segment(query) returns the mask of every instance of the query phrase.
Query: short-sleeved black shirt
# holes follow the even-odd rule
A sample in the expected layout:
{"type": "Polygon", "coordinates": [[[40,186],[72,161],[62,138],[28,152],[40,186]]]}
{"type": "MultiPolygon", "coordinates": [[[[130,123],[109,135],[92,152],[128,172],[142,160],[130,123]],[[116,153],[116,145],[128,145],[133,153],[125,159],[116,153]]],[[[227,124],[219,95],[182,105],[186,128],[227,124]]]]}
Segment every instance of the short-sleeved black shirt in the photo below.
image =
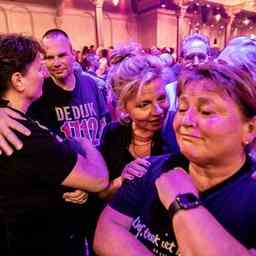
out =
{"type": "Polygon", "coordinates": [[[14,152],[11,156],[0,155],[0,222],[2,238],[0,247],[3,253],[0,250],[0,255],[54,255],[53,252],[58,251],[61,256],[60,249],[62,246],[62,226],[59,209],[63,203],[62,194],[60,187],[62,182],[70,173],[76,164],[77,158],[77,153],[72,149],[72,145],[67,141],[62,142],[53,136],[47,129],[43,128],[37,123],[29,119],[20,121],[31,131],[31,136],[26,136],[16,133],[23,143],[23,149],[14,152]],[[8,250],[8,254],[4,254],[3,250],[8,250]],[[2,246],[6,249],[1,248],[2,246]]]}

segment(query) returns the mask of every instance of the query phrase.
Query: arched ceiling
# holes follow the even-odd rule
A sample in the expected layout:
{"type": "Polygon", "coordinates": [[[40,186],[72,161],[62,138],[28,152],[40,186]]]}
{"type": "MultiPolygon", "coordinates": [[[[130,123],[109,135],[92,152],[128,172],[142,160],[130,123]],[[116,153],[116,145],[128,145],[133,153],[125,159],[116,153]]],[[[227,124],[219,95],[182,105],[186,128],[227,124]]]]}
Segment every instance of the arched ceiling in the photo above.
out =
{"type": "MultiPolygon", "coordinates": [[[[174,7],[173,6],[176,1],[172,0],[119,0],[119,4],[116,6],[113,5],[112,0],[104,0],[104,9],[112,12],[127,13],[136,12],[136,6],[151,6],[153,7],[160,6],[160,4],[164,2],[168,6],[174,7]]],[[[11,0],[11,2],[15,2],[34,3],[46,6],[58,7],[58,6],[62,5],[65,7],[74,7],[84,9],[94,9],[94,7],[90,0],[33,0],[11,0]]],[[[221,4],[225,6],[230,7],[240,5],[245,10],[253,12],[256,12],[256,0],[208,0],[207,2],[211,2],[221,4]]],[[[192,2],[193,0],[178,0],[181,2],[192,2]]],[[[195,0],[193,1],[197,1],[204,2],[204,0],[195,0]]]]}

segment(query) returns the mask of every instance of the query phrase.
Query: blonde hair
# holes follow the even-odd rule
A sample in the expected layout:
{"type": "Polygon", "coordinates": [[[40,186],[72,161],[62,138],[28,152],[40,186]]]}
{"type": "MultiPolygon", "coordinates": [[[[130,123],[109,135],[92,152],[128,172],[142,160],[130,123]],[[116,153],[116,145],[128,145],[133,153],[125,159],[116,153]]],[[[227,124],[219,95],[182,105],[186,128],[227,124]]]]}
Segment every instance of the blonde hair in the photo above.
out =
{"type": "MultiPolygon", "coordinates": [[[[117,104],[117,108],[122,111],[126,108],[126,104],[128,100],[136,96],[140,93],[143,86],[158,78],[162,79],[162,69],[163,67],[161,61],[158,57],[147,54],[144,53],[141,46],[133,43],[114,49],[111,57],[111,61],[112,65],[109,72],[107,80],[107,84],[109,93],[109,98],[117,104]]],[[[120,121],[128,121],[129,119],[125,114],[119,116],[120,121]]]]}

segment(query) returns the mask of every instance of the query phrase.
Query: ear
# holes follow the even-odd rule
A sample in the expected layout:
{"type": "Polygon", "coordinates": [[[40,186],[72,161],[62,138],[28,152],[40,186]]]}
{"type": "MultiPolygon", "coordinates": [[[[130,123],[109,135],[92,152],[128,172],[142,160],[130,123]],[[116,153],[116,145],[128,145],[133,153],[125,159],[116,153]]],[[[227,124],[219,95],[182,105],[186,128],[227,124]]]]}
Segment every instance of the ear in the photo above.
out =
{"type": "Polygon", "coordinates": [[[19,92],[23,92],[25,88],[23,81],[24,78],[23,77],[21,73],[20,72],[16,72],[12,74],[11,79],[12,86],[19,92]]]}
{"type": "Polygon", "coordinates": [[[117,106],[118,109],[123,115],[128,116],[129,116],[129,112],[128,112],[126,104],[121,104],[117,106]]]}
{"type": "Polygon", "coordinates": [[[71,47],[72,58],[73,56],[73,61],[77,60],[76,59],[76,53],[74,49],[72,48],[71,47]]]}
{"type": "Polygon", "coordinates": [[[130,115],[126,108],[126,106],[117,106],[116,110],[117,112],[121,118],[121,119],[126,120],[130,120],[130,115]]]}
{"type": "Polygon", "coordinates": [[[253,141],[256,137],[256,116],[252,118],[245,124],[245,130],[244,134],[243,143],[245,145],[247,145],[253,142],[253,141]]]}

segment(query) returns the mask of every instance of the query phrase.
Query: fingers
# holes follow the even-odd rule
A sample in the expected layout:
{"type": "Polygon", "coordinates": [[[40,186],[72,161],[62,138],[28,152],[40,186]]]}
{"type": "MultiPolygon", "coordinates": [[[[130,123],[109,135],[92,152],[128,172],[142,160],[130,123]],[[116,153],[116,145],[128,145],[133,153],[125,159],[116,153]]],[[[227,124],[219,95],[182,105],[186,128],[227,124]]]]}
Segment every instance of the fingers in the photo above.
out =
{"type": "Polygon", "coordinates": [[[133,175],[131,175],[127,173],[124,173],[122,176],[123,178],[128,180],[132,180],[136,177],[133,175]]]}
{"type": "Polygon", "coordinates": [[[12,147],[8,144],[6,139],[1,135],[0,136],[0,150],[2,155],[3,151],[6,155],[10,156],[13,152],[13,151],[12,147]]]}
{"type": "Polygon", "coordinates": [[[15,119],[26,120],[26,118],[22,116],[17,112],[12,110],[13,109],[7,108],[1,108],[1,114],[3,110],[8,116],[9,116],[15,119]]]}
{"type": "Polygon", "coordinates": [[[17,121],[12,118],[23,119],[24,119],[21,115],[7,108],[1,108],[0,111],[0,149],[1,153],[3,152],[8,155],[11,155],[13,152],[13,147],[17,150],[21,149],[23,145],[19,138],[16,136],[13,130],[15,130],[25,135],[30,135],[30,131],[25,127],[17,121]]]}
{"type": "MultiPolygon", "coordinates": [[[[13,130],[12,131],[9,127],[12,127],[12,125],[8,127],[9,126],[1,124],[0,125],[0,150],[4,152],[5,154],[10,155],[13,153],[13,148],[17,149],[15,150],[19,150],[21,149],[23,145],[19,138],[16,135],[13,130]]],[[[18,130],[20,130],[19,128],[18,130]]]]}
{"type": "Polygon", "coordinates": [[[73,192],[67,192],[63,194],[63,199],[67,202],[69,202],[77,204],[83,204],[87,201],[88,197],[88,193],[85,192],[80,190],[77,190],[73,192]]]}
{"type": "Polygon", "coordinates": [[[31,134],[30,130],[23,125],[17,121],[13,119],[10,118],[7,123],[11,129],[12,128],[14,130],[15,130],[27,136],[29,136],[31,134]]]}
{"type": "Polygon", "coordinates": [[[131,162],[131,165],[133,163],[138,164],[145,167],[146,168],[148,168],[151,164],[149,161],[144,158],[137,158],[137,159],[131,162]]]}
{"type": "Polygon", "coordinates": [[[151,163],[148,161],[144,159],[139,158],[126,165],[122,173],[122,177],[126,179],[131,180],[135,178],[133,177],[140,177],[144,176],[148,169],[151,163]]]}
{"type": "Polygon", "coordinates": [[[147,168],[144,167],[139,165],[135,165],[133,166],[129,166],[127,169],[127,173],[128,173],[137,177],[141,177],[147,172],[147,168]]]}
{"type": "Polygon", "coordinates": [[[73,199],[69,198],[64,198],[65,201],[68,202],[76,204],[83,204],[87,201],[88,197],[84,196],[86,197],[84,197],[77,199],[71,198],[73,199]]]}

